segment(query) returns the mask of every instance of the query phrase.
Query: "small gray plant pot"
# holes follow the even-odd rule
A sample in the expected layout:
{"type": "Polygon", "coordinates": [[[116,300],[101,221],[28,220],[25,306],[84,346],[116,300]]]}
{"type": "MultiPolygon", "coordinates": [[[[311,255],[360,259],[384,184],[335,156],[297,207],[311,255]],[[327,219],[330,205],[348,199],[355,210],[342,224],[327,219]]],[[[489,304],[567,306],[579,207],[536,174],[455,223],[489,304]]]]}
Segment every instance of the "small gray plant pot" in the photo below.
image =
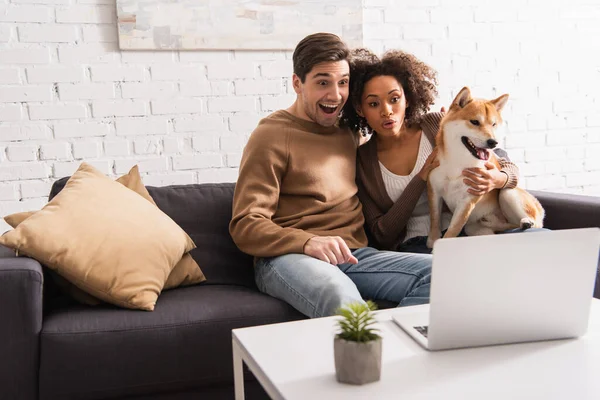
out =
{"type": "Polygon", "coordinates": [[[334,354],[337,382],[359,385],[374,382],[380,380],[381,372],[382,346],[382,338],[367,342],[359,342],[349,341],[335,337],[334,340],[334,354]]]}

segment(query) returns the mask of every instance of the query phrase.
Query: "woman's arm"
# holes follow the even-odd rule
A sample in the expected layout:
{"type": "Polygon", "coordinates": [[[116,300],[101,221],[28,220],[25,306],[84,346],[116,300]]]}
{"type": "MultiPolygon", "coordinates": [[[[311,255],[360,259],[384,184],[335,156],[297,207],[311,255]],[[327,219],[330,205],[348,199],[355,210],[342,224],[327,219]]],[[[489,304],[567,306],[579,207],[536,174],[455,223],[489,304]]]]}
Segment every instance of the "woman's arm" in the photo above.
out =
{"type": "Polygon", "coordinates": [[[513,188],[517,187],[518,183],[519,173],[519,169],[517,165],[512,162],[507,158],[500,158],[499,156],[498,161],[500,165],[500,172],[506,174],[508,179],[502,188],[513,188]]]}
{"type": "Polygon", "coordinates": [[[486,162],[485,168],[468,168],[462,171],[465,177],[464,182],[469,186],[468,192],[474,195],[481,196],[495,189],[513,188],[517,187],[519,171],[517,165],[508,160],[507,152],[501,151],[495,151],[495,154],[499,154],[506,155],[506,158],[497,156],[495,160],[486,162]]]}
{"type": "Polygon", "coordinates": [[[415,176],[407,186],[402,194],[389,210],[385,211],[381,209],[381,204],[378,204],[370,194],[374,188],[367,188],[359,179],[357,183],[358,187],[358,195],[363,207],[363,213],[365,217],[365,223],[371,235],[380,249],[385,250],[393,250],[393,246],[404,237],[406,230],[406,225],[411,216],[418,201],[426,186],[426,182],[422,180],[419,176],[415,176]]]}

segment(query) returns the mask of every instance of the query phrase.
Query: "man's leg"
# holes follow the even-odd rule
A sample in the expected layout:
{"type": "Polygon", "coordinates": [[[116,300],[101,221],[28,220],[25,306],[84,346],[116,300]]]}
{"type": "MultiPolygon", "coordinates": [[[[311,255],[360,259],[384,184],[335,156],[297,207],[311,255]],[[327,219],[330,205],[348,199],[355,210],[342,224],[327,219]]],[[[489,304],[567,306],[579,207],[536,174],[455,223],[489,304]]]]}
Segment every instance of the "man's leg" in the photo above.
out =
{"type": "Polygon", "coordinates": [[[405,306],[429,303],[429,298],[431,271],[432,256],[427,254],[418,254],[387,251],[381,251],[367,247],[353,251],[353,255],[358,259],[359,263],[355,265],[349,264],[343,264],[338,267],[349,276],[356,285],[361,295],[366,298],[392,301],[397,303],[401,306],[405,306]]]}
{"type": "Polygon", "coordinates": [[[350,302],[364,302],[353,281],[337,267],[309,256],[301,254],[289,254],[277,257],[258,259],[255,268],[255,280],[260,291],[287,302],[302,313],[310,317],[320,317],[334,315],[338,308],[350,302]]]}

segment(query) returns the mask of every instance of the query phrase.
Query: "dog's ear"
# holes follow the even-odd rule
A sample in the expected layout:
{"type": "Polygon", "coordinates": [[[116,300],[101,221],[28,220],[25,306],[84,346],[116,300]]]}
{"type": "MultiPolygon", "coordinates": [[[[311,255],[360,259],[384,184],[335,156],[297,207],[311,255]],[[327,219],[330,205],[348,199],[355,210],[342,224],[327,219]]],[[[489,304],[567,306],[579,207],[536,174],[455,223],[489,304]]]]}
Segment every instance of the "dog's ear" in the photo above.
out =
{"type": "Polygon", "coordinates": [[[501,112],[502,108],[503,109],[507,102],[509,95],[507,94],[505,94],[495,99],[490,101],[490,103],[494,105],[498,112],[501,112]]]}
{"type": "Polygon", "coordinates": [[[469,88],[464,86],[455,98],[452,104],[453,106],[455,105],[461,108],[463,108],[473,100],[471,96],[471,93],[469,88]]]}

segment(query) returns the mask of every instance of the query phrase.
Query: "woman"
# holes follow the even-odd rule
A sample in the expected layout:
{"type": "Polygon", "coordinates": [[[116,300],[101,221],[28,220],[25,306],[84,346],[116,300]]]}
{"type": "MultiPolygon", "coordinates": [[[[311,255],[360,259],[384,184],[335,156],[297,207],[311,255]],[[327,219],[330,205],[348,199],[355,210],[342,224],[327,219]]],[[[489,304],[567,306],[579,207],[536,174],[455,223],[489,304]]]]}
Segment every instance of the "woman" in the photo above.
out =
{"type": "MultiPolygon", "coordinates": [[[[358,194],[363,206],[367,232],[373,246],[386,250],[429,253],[426,243],[430,225],[426,185],[429,172],[436,167],[434,141],[443,113],[427,113],[437,96],[435,71],[412,55],[401,51],[387,51],[381,59],[365,48],[353,51],[350,73],[350,96],[344,108],[340,123],[371,138],[358,149],[357,175],[358,194]]],[[[501,167],[500,171],[490,163],[486,165],[486,170],[476,168],[463,170],[463,176],[471,194],[482,195],[494,189],[516,187],[518,179],[518,167],[506,159],[505,151],[496,150],[501,167]]],[[[442,229],[446,229],[452,216],[447,210],[442,217],[442,229]]]]}

